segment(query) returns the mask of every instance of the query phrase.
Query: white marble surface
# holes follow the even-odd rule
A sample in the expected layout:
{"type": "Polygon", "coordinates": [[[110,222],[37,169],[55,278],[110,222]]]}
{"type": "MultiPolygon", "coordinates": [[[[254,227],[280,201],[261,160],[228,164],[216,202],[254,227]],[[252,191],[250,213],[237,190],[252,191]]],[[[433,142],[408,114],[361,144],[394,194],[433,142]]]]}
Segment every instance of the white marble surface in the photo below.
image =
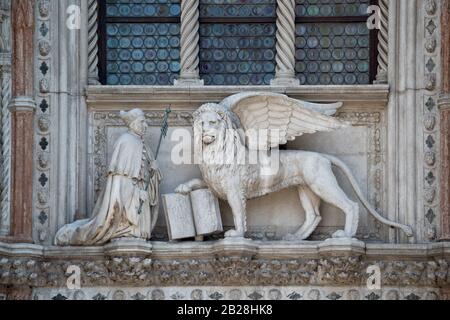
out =
{"type": "Polygon", "coordinates": [[[170,240],[176,240],[194,237],[196,236],[196,233],[191,203],[189,195],[171,194],[167,194],[162,196],[164,209],[166,220],[167,228],[170,240]]]}

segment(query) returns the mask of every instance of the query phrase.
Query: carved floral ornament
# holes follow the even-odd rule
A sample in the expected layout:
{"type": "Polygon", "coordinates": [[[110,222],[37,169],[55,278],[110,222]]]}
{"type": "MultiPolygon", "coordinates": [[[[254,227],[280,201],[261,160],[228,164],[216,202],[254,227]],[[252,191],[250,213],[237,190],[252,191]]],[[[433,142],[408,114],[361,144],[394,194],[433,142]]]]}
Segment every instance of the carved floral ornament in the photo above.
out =
{"type": "Polygon", "coordinates": [[[220,257],[209,259],[187,259],[163,260],[127,255],[91,260],[38,260],[30,258],[16,258],[0,257],[0,284],[27,284],[34,287],[57,287],[64,286],[67,280],[66,270],[71,265],[79,266],[83,275],[82,286],[124,286],[129,285],[150,286],[296,286],[365,286],[367,267],[375,264],[380,266],[383,277],[383,286],[408,287],[436,287],[450,285],[448,261],[442,259],[425,261],[398,260],[382,261],[367,261],[361,256],[316,258],[310,259],[253,259],[249,257],[220,257]]]}

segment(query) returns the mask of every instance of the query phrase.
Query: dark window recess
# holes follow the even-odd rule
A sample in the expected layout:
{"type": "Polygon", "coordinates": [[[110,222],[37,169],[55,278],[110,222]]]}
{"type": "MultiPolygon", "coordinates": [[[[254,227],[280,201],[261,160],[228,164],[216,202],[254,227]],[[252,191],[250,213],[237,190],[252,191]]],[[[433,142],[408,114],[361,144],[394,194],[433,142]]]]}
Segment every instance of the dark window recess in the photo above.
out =
{"type": "Polygon", "coordinates": [[[368,15],[367,10],[369,5],[377,4],[377,1],[369,0],[296,0],[296,75],[302,85],[343,85],[370,84],[375,80],[377,69],[377,30],[369,30],[367,26],[368,15]]]}
{"type": "Polygon", "coordinates": [[[276,37],[276,0],[259,0],[255,1],[233,0],[200,0],[200,75],[206,85],[268,85],[275,75],[276,37]]]}
{"type": "Polygon", "coordinates": [[[101,83],[111,85],[171,85],[180,72],[180,0],[102,0],[100,4],[100,52],[99,67],[101,83]]]}
{"type": "MultiPolygon", "coordinates": [[[[111,85],[172,85],[180,70],[180,0],[100,0],[99,53],[99,67],[101,83],[111,85]]],[[[302,85],[347,85],[372,83],[375,78],[377,70],[377,30],[368,30],[366,23],[368,18],[367,7],[378,2],[377,0],[296,0],[296,74],[302,85]]],[[[268,85],[275,75],[276,61],[276,0],[200,0],[200,75],[207,85],[268,85]]]]}

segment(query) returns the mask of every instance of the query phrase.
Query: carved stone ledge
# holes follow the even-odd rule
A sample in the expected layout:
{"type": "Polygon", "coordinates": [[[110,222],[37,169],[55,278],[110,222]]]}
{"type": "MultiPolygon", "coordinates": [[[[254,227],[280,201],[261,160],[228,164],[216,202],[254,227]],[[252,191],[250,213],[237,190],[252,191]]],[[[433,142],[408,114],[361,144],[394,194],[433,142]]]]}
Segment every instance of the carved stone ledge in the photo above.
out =
{"type": "Polygon", "coordinates": [[[287,243],[289,242],[226,241],[199,243],[192,242],[170,243],[124,241],[118,240],[110,245],[102,247],[71,248],[45,247],[34,245],[11,245],[0,243],[0,285],[28,285],[36,288],[65,286],[67,276],[66,271],[69,266],[74,265],[81,267],[82,287],[107,286],[124,286],[128,285],[136,287],[157,286],[163,287],[176,286],[330,286],[365,286],[367,266],[377,264],[382,272],[384,286],[405,287],[409,286],[437,288],[450,285],[449,269],[450,253],[450,243],[419,245],[365,245],[358,241],[287,243]]]}
{"type": "Polygon", "coordinates": [[[104,246],[104,251],[105,255],[112,256],[126,255],[131,256],[135,255],[136,256],[147,256],[151,255],[152,251],[152,245],[144,240],[142,239],[117,239],[119,240],[114,240],[104,246]]]}
{"type": "Polygon", "coordinates": [[[132,106],[141,108],[145,110],[164,110],[169,104],[174,108],[181,108],[189,110],[194,110],[203,103],[212,102],[219,102],[233,94],[250,91],[260,91],[286,94],[293,98],[317,102],[333,102],[340,101],[344,102],[344,107],[352,107],[364,110],[383,109],[387,108],[389,85],[356,85],[354,86],[303,86],[291,87],[269,86],[218,86],[188,87],[166,86],[87,86],[87,103],[91,111],[112,110],[118,110],[132,106]]]}

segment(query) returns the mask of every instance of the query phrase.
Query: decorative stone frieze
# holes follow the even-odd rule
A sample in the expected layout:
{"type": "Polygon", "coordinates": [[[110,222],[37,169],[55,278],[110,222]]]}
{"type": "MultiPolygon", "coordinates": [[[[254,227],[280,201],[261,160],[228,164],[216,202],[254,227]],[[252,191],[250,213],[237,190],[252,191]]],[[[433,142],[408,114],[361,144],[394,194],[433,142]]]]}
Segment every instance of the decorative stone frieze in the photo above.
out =
{"type": "Polygon", "coordinates": [[[39,89],[36,93],[36,102],[39,107],[36,110],[35,138],[37,142],[35,145],[36,160],[35,169],[35,182],[34,186],[37,191],[35,198],[33,218],[34,234],[34,239],[41,243],[46,240],[49,233],[48,229],[50,220],[47,213],[51,207],[48,202],[51,182],[50,176],[49,153],[51,151],[48,145],[51,140],[51,134],[52,128],[50,119],[53,112],[50,103],[50,92],[53,54],[51,51],[51,40],[54,33],[45,31],[50,29],[52,16],[52,7],[51,3],[45,0],[40,0],[38,4],[36,38],[36,44],[39,54],[35,68],[39,89]],[[43,219],[44,215],[47,218],[43,219]]]}
{"type": "Polygon", "coordinates": [[[439,152],[438,142],[440,138],[438,133],[440,125],[437,106],[438,95],[438,79],[437,74],[440,62],[437,42],[437,37],[439,33],[439,17],[437,4],[436,0],[428,0],[423,2],[424,23],[425,27],[422,32],[424,36],[423,42],[424,48],[424,52],[423,63],[424,67],[423,74],[424,87],[423,102],[423,154],[423,190],[425,202],[423,210],[425,214],[424,236],[428,241],[435,241],[437,236],[437,219],[436,218],[439,214],[439,192],[438,194],[439,178],[438,168],[436,165],[436,160],[430,161],[430,159],[436,159],[439,152]]]}
{"type": "Polygon", "coordinates": [[[109,287],[126,286],[139,288],[146,287],[228,287],[304,287],[337,288],[341,287],[364,288],[368,279],[367,268],[373,265],[379,266],[382,274],[382,289],[391,288],[404,292],[405,289],[414,290],[429,288],[435,289],[450,285],[448,248],[444,244],[426,245],[411,245],[398,249],[393,245],[375,245],[366,246],[358,242],[289,244],[273,242],[255,242],[249,241],[232,243],[225,241],[202,244],[188,242],[176,244],[117,241],[103,247],[68,248],[64,249],[53,247],[21,247],[20,255],[14,254],[17,247],[2,245],[0,249],[0,283],[4,285],[28,285],[35,288],[59,288],[66,284],[68,266],[78,266],[81,271],[81,284],[83,288],[105,286],[109,287]]]}

